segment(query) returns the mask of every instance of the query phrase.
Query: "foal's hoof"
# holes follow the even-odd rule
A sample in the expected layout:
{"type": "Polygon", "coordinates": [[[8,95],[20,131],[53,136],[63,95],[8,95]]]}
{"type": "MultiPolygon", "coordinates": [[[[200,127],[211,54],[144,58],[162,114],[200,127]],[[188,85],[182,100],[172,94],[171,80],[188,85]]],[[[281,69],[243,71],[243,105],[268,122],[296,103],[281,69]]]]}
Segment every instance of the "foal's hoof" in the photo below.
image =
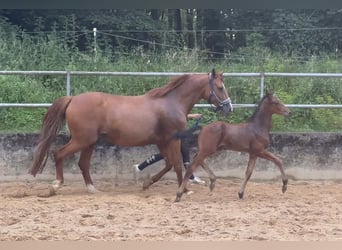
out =
{"type": "Polygon", "coordinates": [[[242,199],[244,195],[244,193],[242,192],[238,192],[238,195],[240,199],[242,199]]]}
{"type": "Polygon", "coordinates": [[[215,180],[211,181],[213,180],[210,181],[210,187],[209,185],[210,188],[210,192],[211,190],[212,192],[215,187],[215,180]]]}
{"type": "Polygon", "coordinates": [[[282,193],[285,193],[287,189],[288,180],[286,179],[287,180],[283,180],[282,193]]]}
{"type": "Polygon", "coordinates": [[[176,198],[174,202],[180,202],[181,197],[183,193],[179,193],[179,191],[176,196],[176,198]]]}

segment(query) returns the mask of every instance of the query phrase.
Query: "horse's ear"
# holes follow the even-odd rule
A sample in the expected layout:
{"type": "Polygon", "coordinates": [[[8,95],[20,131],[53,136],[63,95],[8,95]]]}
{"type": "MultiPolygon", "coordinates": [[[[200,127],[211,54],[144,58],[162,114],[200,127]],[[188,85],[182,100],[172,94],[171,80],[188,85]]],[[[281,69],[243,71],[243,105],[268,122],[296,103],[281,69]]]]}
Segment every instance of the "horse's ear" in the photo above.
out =
{"type": "Polygon", "coordinates": [[[216,75],[216,73],[215,68],[213,68],[211,73],[214,78],[216,75]]]}

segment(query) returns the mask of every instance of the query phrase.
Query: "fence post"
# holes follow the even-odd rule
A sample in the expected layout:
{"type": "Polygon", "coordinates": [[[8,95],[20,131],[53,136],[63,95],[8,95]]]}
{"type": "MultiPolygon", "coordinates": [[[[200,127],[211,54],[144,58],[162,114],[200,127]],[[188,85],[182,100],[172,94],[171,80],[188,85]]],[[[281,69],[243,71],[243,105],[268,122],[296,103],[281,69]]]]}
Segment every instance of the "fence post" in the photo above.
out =
{"type": "Polygon", "coordinates": [[[265,76],[264,72],[261,72],[260,75],[261,76],[260,83],[260,97],[261,99],[264,95],[264,82],[265,76]]]}
{"type": "Polygon", "coordinates": [[[71,76],[70,71],[67,71],[66,75],[67,73],[66,91],[66,95],[69,96],[70,96],[71,92],[71,88],[70,83],[71,76]]]}

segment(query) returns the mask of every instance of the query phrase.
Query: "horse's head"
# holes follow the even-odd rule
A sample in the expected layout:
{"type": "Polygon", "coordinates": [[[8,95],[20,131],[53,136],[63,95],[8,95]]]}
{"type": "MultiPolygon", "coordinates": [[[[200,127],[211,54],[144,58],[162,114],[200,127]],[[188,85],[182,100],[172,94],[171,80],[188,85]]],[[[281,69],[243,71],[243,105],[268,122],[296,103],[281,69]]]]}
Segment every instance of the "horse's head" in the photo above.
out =
{"type": "Polygon", "coordinates": [[[207,100],[209,104],[212,104],[216,106],[216,107],[215,111],[223,111],[223,113],[228,114],[233,111],[233,107],[232,105],[223,81],[223,73],[216,73],[215,69],[214,68],[210,74],[209,72],[209,87],[210,87],[207,100]]]}
{"type": "Polygon", "coordinates": [[[278,97],[277,97],[272,93],[268,93],[266,94],[269,106],[270,111],[272,114],[276,114],[286,116],[288,116],[290,112],[288,108],[282,103],[278,97]]]}

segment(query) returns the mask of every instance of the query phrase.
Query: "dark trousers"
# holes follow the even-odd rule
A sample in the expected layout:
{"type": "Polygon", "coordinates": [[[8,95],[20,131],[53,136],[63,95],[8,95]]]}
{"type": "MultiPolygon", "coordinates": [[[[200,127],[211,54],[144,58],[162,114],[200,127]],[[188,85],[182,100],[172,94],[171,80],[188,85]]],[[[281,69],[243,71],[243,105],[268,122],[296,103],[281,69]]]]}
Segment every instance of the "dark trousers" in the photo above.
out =
{"type": "MultiPolygon", "coordinates": [[[[190,155],[189,144],[188,140],[184,139],[181,139],[181,151],[183,162],[185,168],[185,170],[190,162],[190,155]]],[[[138,166],[139,169],[142,170],[151,165],[163,159],[163,156],[159,153],[160,154],[155,154],[151,156],[141,163],[138,166]]],[[[190,179],[192,179],[195,177],[192,175],[191,174],[190,179]]]]}

